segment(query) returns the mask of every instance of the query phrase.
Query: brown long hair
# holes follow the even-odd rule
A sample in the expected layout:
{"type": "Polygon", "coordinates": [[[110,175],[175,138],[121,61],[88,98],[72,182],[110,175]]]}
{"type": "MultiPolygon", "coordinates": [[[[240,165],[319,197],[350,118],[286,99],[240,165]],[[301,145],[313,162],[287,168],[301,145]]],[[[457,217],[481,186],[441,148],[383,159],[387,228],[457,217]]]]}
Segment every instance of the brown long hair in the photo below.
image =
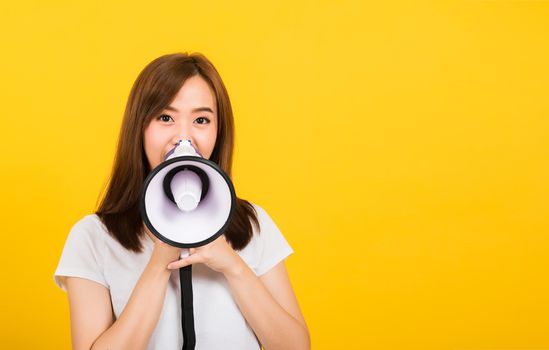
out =
{"type": "MultiPolygon", "coordinates": [[[[172,101],[186,80],[193,76],[199,75],[208,83],[215,94],[218,114],[218,126],[216,143],[209,159],[217,164],[231,177],[232,158],[234,143],[234,125],[232,109],[227,91],[217,70],[205,56],[199,53],[176,53],[159,57],[147,65],[139,75],[132,88],[128,99],[121,128],[111,176],[96,213],[107,228],[110,234],[127,249],[140,253],[143,249],[140,239],[145,233],[142,219],[139,209],[139,200],[144,181],[150,170],[150,166],[144,150],[143,134],[152,119],[159,115],[172,101]]],[[[257,214],[250,202],[237,197],[235,214],[224,234],[228,241],[235,250],[243,249],[249,242],[253,234],[252,221],[259,230],[257,214]]]]}

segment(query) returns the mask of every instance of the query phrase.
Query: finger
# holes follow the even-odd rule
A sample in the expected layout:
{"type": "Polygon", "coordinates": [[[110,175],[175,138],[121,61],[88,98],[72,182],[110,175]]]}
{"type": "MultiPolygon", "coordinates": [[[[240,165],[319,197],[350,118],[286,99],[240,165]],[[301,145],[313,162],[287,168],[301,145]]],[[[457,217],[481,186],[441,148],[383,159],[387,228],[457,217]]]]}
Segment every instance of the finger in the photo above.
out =
{"type": "Polygon", "coordinates": [[[168,264],[167,268],[171,270],[176,269],[178,269],[192,264],[200,262],[200,256],[197,254],[193,254],[195,255],[191,255],[184,259],[179,260],[175,262],[168,264]]]}

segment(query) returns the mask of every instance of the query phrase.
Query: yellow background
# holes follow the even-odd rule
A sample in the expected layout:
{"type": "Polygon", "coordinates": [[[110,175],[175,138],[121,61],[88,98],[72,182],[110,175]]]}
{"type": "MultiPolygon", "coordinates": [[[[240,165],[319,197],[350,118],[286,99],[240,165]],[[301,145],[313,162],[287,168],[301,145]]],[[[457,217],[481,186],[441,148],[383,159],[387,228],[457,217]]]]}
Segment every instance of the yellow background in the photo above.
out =
{"type": "Polygon", "coordinates": [[[67,296],[55,286],[52,277],[69,229],[78,219],[94,210],[98,195],[108,178],[121,119],[131,85],[143,67],[159,55],[180,51],[202,52],[213,61],[225,81],[234,106],[237,136],[233,176],[238,195],[264,206],[296,251],[287,264],[316,349],[549,349],[548,215],[549,175],[549,1],[382,2],[344,1],[217,2],[213,1],[125,2],[91,1],[20,1],[2,5],[0,20],[2,51],[0,58],[2,113],[0,128],[1,169],[2,265],[0,344],[5,349],[70,349],[70,335],[67,296]]]}

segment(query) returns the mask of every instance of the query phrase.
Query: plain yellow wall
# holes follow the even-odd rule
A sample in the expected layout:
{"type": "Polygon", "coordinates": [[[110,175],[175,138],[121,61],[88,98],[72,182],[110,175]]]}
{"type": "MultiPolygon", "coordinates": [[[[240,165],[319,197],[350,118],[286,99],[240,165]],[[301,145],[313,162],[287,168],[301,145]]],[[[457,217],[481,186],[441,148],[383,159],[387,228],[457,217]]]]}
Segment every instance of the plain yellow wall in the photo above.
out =
{"type": "Polygon", "coordinates": [[[0,128],[2,244],[0,262],[2,269],[0,347],[6,349],[70,349],[70,335],[67,296],[53,284],[53,274],[70,227],[83,216],[93,211],[100,191],[107,180],[125,103],[132,83],[146,63],[163,54],[181,51],[202,52],[214,62],[224,79],[233,102],[237,136],[234,165],[234,180],[238,195],[262,205],[274,219],[296,251],[287,264],[316,349],[549,349],[548,215],[549,175],[549,2],[541,1],[384,2],[342,1],[218,2],[214,1],[118,2],[37,1],[4,3],[0,20],[2,51],[0,58],[2,113],[0,128]]]}

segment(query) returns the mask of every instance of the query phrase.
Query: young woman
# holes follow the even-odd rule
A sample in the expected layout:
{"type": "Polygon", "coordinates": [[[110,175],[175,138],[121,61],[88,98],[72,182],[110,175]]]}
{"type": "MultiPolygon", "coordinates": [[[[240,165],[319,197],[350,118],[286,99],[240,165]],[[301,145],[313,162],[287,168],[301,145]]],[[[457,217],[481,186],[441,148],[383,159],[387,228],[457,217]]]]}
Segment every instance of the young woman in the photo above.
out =
{"type": "Polygon", "coordinates": [[[216,240],[202,247],[191,249],[188,258],[180,259],[181,250],[159,241],[144,225],[139,209],[140,192],[147,174],[164,160],[167,153],[182,139],[189,139],[202,156],[216,163],[230,176],[234,135],[233,116],[228,94],[218,73],[212,64],[201,54],[170,54],[155,59],[141,72],[133,86],[127,104],[110,182],[96,213],[86,216],[74,225],[67,239],[54,277],[57,284],[68,293],[73,349],[181,349],[183,342],[181,323],[179,268],[193,263],[194,318],[197,349],[259,349],[261,345],[266,349],[310,349],[308,330],[289,280],[283,260],[293,252],[275,224],[263,208],[238,197],[235,214],[227,230],[216,240]]]}

